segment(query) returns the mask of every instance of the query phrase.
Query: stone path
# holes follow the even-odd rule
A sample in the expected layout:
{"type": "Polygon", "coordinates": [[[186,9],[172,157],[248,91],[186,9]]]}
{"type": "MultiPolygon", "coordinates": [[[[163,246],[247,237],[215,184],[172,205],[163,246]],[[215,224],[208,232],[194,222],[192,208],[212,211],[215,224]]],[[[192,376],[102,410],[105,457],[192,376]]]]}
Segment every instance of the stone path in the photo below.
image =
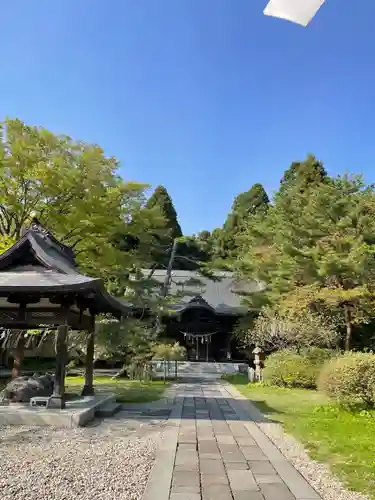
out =
{"type": "Polygon", "coordinates": [[[161,445],[142,500],[320,500],[322,499],[265,435],[255,422],[262,416],[236,389],[222,381],[205,381],[180,384],[175,387],[174,400],[161,445]]]}

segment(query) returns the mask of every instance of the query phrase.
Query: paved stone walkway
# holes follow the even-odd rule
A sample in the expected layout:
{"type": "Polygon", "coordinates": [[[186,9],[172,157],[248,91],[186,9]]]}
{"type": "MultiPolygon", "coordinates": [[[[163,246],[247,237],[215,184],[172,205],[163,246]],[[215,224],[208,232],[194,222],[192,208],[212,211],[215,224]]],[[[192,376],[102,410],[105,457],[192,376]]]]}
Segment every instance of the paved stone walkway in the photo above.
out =
{"type": "Polygon", "coordinates": [[[265,435],[256,423],[261,414],[233,387],[221,381],[205,381],[180,384],[175,387],[174,400],[162,443],[144,495],[143,500],[321,500],[321,498],[265,435]]]}

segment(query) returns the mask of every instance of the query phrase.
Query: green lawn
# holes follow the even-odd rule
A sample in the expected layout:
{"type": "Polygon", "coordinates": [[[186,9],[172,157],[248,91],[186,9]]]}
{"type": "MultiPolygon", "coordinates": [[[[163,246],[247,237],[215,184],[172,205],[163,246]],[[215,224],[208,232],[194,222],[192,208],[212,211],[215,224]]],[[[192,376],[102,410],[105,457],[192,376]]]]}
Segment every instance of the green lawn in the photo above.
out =
{"type": "MultiPolygon", "coordinates": [[[[127,403],[139,402],[139,403],[155,401],[162,398],[164,392],[168,386],[168,383],[166,384],[161,381],[155,381],[144,383],[137,381],[122,379],[115,380],[110,377],[103,376],[94,378],[95,392],[115,392],[118,402],[127,403]]],[[[81,392],[84,382],[84,377],[66,377],[66,390],[69,392],[81,392]]]]}
{"type": "Polygon", "coordinates": [[[248,384],[245,376],[237,375],[226,379],[231,382],[250,400],[271,419],[282,423],[286,431],[293,435],[304,444],[311,457],[321,462],[327,463],[331,468],[351,489],[368,494],[371,498],[375,499],[375,411],[356,413],[351,413],[340,409],[333,405],[322,395],[315,391],[296,389],[288,389],[269,387],[257,384],[248,384]]]}

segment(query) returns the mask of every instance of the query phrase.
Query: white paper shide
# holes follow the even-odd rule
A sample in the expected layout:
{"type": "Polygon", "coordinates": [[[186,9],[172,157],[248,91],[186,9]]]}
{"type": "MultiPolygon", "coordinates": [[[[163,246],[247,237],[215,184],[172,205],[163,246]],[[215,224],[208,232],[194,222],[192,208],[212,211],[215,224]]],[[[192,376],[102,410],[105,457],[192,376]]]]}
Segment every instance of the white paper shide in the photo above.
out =
{"type": "Polygon", "coordinates": [[[325,0],[270,0],[263,13],[266,15],[283,19],[299,24],[306,27],[310,22],[323,4],[324,4],[325,0]]]}

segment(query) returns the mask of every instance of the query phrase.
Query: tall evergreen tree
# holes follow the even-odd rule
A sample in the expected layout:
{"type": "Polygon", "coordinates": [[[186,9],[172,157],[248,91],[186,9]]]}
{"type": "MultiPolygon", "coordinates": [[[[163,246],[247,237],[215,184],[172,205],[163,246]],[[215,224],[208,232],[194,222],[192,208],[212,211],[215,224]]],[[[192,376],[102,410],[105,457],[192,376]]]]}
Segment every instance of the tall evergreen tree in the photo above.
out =
{"type": "Polygon", "coordinates": [[[279,196],[265,218],[256,220],[246,229],[247,245],[238,263],[244,277],[264,280],[269,285],[264,298],[274,307],[282,308],[296,313],[302,309],[315,311],[333,318],[344,330],[344,347],[350,350],[354,326],[366,323],[374,314],[375,288],[375,192],[372,186],[365,186],[360,178],[339,177],[325,182],[319,182],[312,188],[295,191],[292,204],[285,203],[285,196],[279,196]]]}
{"type": "Polygon", "coordinates": [[[267,194],[262,185],[258,183],[252,186],[248,191],[239,194],[234,200],[232,205],[232,209],[227,218],[222,230],[217,233],[217,239],[216,244],[219,258],[226,259],[234,259],[237,255],[241,236],[247,224],[251,223],[251,219],[258,215],[263,215],[267,212],[269,204],[269,199],[267,194]]]}
{"type": "Polygon", "coordinates": [[[178,221],[177,214],[175,209],[171,198],[168,192],[164,186],[159,185],[155,190],[149,199],[145,207],[149,209],[156,207],[160,209],[161,214],[165,220],[165,226],[169,231],[169,235],[170,239],[174,239],[182,236],[182,231],[178,221]]]}
{"type": "MultiPolygon", "coordinates": [[[[165,187],[160,185],[155,190],[146,203],[146,210],[157,210],[162,218],[164,219],[164,229],[163,233],[160,232],[160,228],[157,228],[154,235],[157,242],[152,252],[154,265],[162,267],[168,266],[169,256],[173,243],[174,239],[182,237],[182,231],[178,221],[177,214],[170,196],[165,187]]],[[[152,227],[149,231],[152,232],[152,227]]]]}
{"type": "Polygon", "coordinates": [[[302,161],[293,162],[289,168],[285,171],[280,183],[279,196],[285,196],[289,191],[291,195],[297,191],[301,193],[308,189],[310,189],[319,184],[325,182],[329,179],[326,171],[322,162],[317,159],[314,155],[309,154],[305,160],[301,162],[302,161]]]}
{"type": "Polygon", "coordinates": [[[232,211],[240,216],[240,217],[245,218],[267,210],[269,202],[269,198],[262,184],[256,183],[247,191],[239,194],[235,199],[232,206],[232,211]]]}

